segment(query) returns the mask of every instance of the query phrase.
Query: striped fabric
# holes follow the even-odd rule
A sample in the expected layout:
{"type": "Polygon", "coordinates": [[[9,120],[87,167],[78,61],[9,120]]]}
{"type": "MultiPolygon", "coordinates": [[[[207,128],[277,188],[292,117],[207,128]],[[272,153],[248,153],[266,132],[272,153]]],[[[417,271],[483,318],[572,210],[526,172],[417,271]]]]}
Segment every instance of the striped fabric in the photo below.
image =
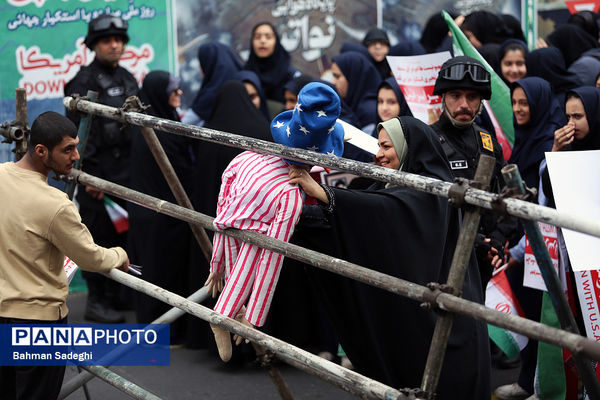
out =
{"type": "MultiPolygon", "coordinates": [[[[231,227],[258,232],[284,241],[288,241],[300,216],[302,205],[301,191],[298,186],[289,183],[289,165],[279,157],[248,152],[244,152],[233,159],[223,174],[217,209],[217,216],[213,223],[218,232],[231,227]]],[[[245,318],[255,326],[262,326],[265,322],[280,272],[283,256],[216,232],[213,241],[213,252],[211,262],[211,272],[225,272],[226,283],[214,310],[233,319],[249,297],[245,318]]]]}

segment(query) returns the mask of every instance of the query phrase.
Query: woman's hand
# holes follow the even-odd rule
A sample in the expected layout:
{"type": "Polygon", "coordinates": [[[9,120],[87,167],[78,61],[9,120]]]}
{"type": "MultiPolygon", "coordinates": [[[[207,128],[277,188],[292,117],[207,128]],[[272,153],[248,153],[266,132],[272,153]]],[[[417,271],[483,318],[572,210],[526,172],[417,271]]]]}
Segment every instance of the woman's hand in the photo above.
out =
{"type": "Polygon", "coordinates": [[[317,199],[325,204],[328,204],[328,200],[326,194],[324,190],[312,177],[309,173],[306,167],[296,165],[292,165],[289,172],[290,183],[299,184],[302,188],[306,194],[317,199]]]}
{"type": "Polygon", "coordinates": [[[561,128],[557,129],[554,133],[554,143],[552,148],[552,152],[564,150],[569,144],[573,142],[574,138],[574,132],[575,128],[574,124],[569,123],[561,128]]]}

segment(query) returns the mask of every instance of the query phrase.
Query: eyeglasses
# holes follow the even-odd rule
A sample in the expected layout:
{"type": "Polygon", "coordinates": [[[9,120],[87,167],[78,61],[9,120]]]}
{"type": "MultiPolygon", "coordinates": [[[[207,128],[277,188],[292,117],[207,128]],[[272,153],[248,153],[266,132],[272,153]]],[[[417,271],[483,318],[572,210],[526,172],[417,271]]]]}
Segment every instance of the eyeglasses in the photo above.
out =
{"type": "Polygon", "coordinates": [[[107,18],[100,18],[92,21],[91,30],[94,31],[100,31],[109,29],[111,25],[118,29],[128,29],[128,23],[122,19],[115,16],[111,16],[107,18]]]}
{"type": "Polygon", "coordinates": [[[490,73],[486,69],[479,65],[475,64],[467,63],[457,64],[446,67],[445,69],[441,70],[441,75],[444,79],[453,80],[459,81],[463,79],[468,72],[470,74],[471,78],[474,82],[486,83],[490,81],[490,73]]]}

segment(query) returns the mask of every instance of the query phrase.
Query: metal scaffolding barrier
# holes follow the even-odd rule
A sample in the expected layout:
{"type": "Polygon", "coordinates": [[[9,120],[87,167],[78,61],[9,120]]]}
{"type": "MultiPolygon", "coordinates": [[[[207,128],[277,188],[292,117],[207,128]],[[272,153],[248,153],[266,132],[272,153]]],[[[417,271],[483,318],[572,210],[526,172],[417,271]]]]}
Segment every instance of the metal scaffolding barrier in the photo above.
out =
{"type": "MultiPolygon", "coordinates": [[[[248,339],[259,347],[256,353],[270,352],[282,361],[321,378],[359,397],[383,399],[434,398],[453,314],[464,315],[570,350],[579,361],[578,367],[590,362],[586,359],[600,360],[600,343],[566,330],[553,328],[530,320],[489,309],[483,305],[460,298],[456,290],[464,279],[464,269],[473,244],[474,232],[477,228],[479,211],[475,209],[466,213],[447,283],[443,286],[451,290],[441,290],[438,282],[426,287],[368,269],[361,266],[253,232],[229,229],[222,233],[276,252],[319,268],[324,269],[423,303],[430,309],[448,311],[438,320],[421,388],[395,389],[337,365],[215,312],[197,303],[207,293],[204,288],[187,299],[117,270],[110,271],[107,276],[125,285],[154,297],[177,308],[170,311],[155,321],[165,322],[172,321],[186,312],[248,339]]],[[[142,111],[136,98],[129,99],[122,109],[105,106],[79,98],[66,97],[63,102],[67,109],[109,118],[143,127],[144,135],[166,178],[171,183],[177,179],[167,165],[160,161],[164,156],[151,128],[180,135],[259,152],[275,154],[290,159],[303,161],[446,197],[456,206],[467,205],[504,212],[530,221],[539,221],[600,237],[600,221],[590,220],[512,198],[507,198],[481,190],[490,174],[490,165],[485,160],[481,162],[475,180],[478,186],[463,182],[452,183],[295,148],[149,116],[136,111],[142,111]]],[[[195,227],[214,230],[211,217],[193,211],[183,195],[175,197],[183,207],[126,188],[73,169],[71,174],[63,178],[70,183],[78,183],[98,189],[159,212],[186,221],[195,227]]],[[[60,398],[65,397],[94,376],[98,376],[136,398],[157,398],[150,393],[103,367],[84,367],[85,371],[63,385],[60,398]]],[[[598,398],[598,390],[583,379],[591,398],[598,398]]],[[[277,376],[269,372],[282,397],[287,398],[277,382],[277,376]]],[[[170,186],[175,191],[180,190],[175,185],[170,186]]]]}

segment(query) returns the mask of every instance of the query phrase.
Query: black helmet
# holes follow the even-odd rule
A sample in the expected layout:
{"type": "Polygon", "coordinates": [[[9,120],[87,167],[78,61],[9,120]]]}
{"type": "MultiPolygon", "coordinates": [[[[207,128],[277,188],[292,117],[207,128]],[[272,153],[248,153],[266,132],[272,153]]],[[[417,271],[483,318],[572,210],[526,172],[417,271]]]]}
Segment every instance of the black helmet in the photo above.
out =
{"type": "Polygon", "coordinates": [[[458,56],[447,60],[442,66],[438,74],[433,93],[435,95],[441,95],[450,90],[459,89],[474,90],[480,93],[483,99],[490,99],[491,95],[490,74],[481,62],[473,58],[465,56],[458,56]]]}
{"type": "Polygon", "coordinates": [[[129,41],[129,37],[127,34],[128,23],[119,17],[108,14],[102,14],[90,21],[88,28],[88,33],[84,41],[84,42],[88,48],[92,49],[98,40],[104,37],[115,35],[123,37],[124,44],[129,41]]]}

